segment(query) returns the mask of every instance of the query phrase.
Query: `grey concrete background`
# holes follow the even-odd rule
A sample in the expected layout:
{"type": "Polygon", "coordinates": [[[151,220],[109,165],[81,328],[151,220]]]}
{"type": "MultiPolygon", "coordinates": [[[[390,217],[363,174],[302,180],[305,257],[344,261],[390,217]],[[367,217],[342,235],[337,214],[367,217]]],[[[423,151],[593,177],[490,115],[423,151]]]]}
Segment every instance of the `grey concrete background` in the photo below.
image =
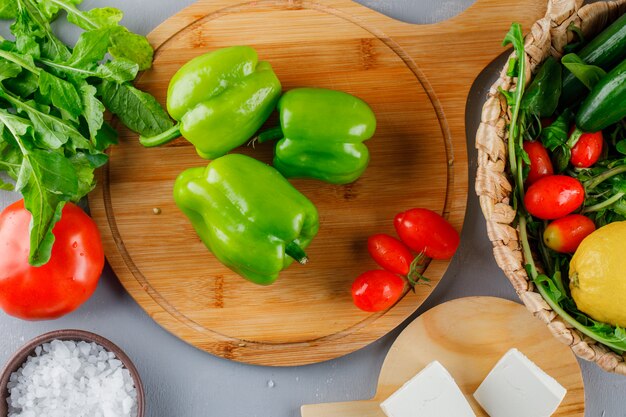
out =
{"type": "MultiPolygon", "coordinates": [[[[79,328],[99,333],[121,346],[133,360],[142,375],[147,395],[147,417],[299,417],[300,404],[366,399],[374,395],[379,371],[388,349],[406,323],[377,342],[342,358],[314,365],[286,368],[259,367],[231,362],[200,351],[177,339],[151,320],[124,290],[108,266],[94,296],[77,311],[59,320],[47,322],[26,322],[11,318],[0,312],[0,365],[4,364],[12,353],[28,340],[47,331],[63,328],[79,328]]],[[[476,196],[470,187],[466,218],[460,247],[444,278],[428,300],[413,317],[444,301],[471,295],[490,295],[516,300],[516,295],[494,261],[476,196]]],[[[626,378],[604,373],[595,366],[581,361],[585,381],[588,417],[626,417],[626,378]]],[[[436,22],[454,16],[469,6],[473,0],[359,0],[363,5],[404,21],[419,24],[436,22]]],[[[190,4],[194,0],[85,0],[84,8],[108,6],[117,7],[125,11],[124,24],[134,31],[145,34],[168,17],[190,4]]],[[[476,165],[472,139],[479,120],[479,111],[488,86],[495,80],[498,69],[502,63],[501,59],[485,70],[475,82],[467,105],[469,169],[470,184],[473,184],[476,165]]],[[[19,197],[14,194],[0,191],[0,210],[19,197]]],[[[75,40],[78,32],[66,25],[60,26],[64,38],[69,41],[75,40]]],[[[2,26],[0,34],[7,36],[6,26],[2,26]]]]}

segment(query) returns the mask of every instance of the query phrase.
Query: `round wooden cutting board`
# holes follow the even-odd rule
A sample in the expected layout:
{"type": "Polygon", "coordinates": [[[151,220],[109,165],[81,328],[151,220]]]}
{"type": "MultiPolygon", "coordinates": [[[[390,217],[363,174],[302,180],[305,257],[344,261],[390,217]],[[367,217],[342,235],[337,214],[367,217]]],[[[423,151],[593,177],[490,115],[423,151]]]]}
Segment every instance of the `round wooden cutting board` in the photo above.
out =
{"type": "Polygon", "coordinates": [[[393,344],[383,364],[375,397],[370,400],[349,402],[305,405],[301,408],[302,417],[386,417],[380,408],[381,403],[433,360],[439,361],[453,377],[478,417],[488,417],[474,398],[473,394],[496,363],[510,348],[516,348],[568,390],[566,395],[553,417],[584,417],[585,403],[583,378],[576,358],[569,347],[555,339],[543,323],[530,315],[524,306],[511,301],[493,297],[467,297],[446,302],[426,312],[406,327],[393,344]]]}
{"type": "MultiPolygon", "coordinates": [[[[107,258],[119,279],[136,301],[162,326],[198,348],[229,359],[264,365],[300,365],[330,359],[353,351],[381,337],[408,317],[430,294],[446,270],[448,261],[431,262],[425,273],[432,281],[430,286],[420,286],[385,313],[369,314],[358,310],[351,302],[350,284],[357,275],[376,266],[366,252],[366,238],[373,233],[393,233],[393,215],[413,207],[426,207],[445,215],[459,231],[462,226],[467,196],[467,162],[464,118],[466,99],[474,78],[502,50],[501,41],[513,19],[527,26],[544,13],[544,0],[480,0],[461,15],[440,24],[420,26],[398,22],[348,0],[267,0],[263,1],[203,0],[167,20],[148,36],[156,50],[153,68],[141,75],[136,84],[164,103],[168,80],[182,64],[195,56],[221,47],[243,44],[255,47],[261,60],[269,60],[286,90],[303,85],[344,90],[369,102],[377,116],[378,128],[375,137],[368,141],[372,162],[363,176],[351,185],[337,186],[311,180],[296,180],[292,183],[319,208],[321,231],[307,250],[311,261],[307,266],[291,265],[272,286],[260,287],[248,282],[220,264],[202,244],[191,225],[174,204],[172,190],[175,177],[186,168],[207,165],[182,138],[164,147],[145,149],[138,143],[136,135],[120,127],[121,143],[110,151],[110,163],[98,172],[98,187],[90,196],[90,209],[102,232],[107,258]]],[[[234,150],[271,163],[272,144],[234,150]]]]}

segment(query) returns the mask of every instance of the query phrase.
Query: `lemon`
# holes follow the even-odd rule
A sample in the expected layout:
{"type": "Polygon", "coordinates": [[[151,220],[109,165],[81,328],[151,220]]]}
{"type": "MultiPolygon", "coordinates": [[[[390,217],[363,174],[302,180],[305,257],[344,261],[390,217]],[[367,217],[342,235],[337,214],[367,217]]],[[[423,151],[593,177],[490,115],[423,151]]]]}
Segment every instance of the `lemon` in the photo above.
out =
{"type": "Polygon", "coordinates": [[[626,221],[611,223],[598,229],[586,237],[581,243],[570,262],[570,284],[571,294],[579,310],[585,313],[595,320],[619,326],[626,327],[626,221]]]}

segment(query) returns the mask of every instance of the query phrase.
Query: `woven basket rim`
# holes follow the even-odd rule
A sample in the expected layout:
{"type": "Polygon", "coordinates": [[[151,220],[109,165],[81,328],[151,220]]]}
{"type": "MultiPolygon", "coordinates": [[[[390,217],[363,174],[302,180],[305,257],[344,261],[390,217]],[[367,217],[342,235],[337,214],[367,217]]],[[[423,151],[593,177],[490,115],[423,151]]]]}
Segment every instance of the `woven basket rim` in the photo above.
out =
{"type": "MultiPolygon", "coordinates": [[[[486,222],[488,235],[493,247],[494,256],[499,267],[504,271],[523,303],[534,316],[542,320],[557,339],[570,347],[578,357],[595,363],[605,371],[626,375],[626,354],[619,355],[608,348],[576,330],[555,313],[534,287],[526,272],[517,229],[512,226],[517,215],[509,203],[513,188],[507,176],[507,134],[508,106],[499,89],[510,91],[515,88],[515,79],[506,76],[506,64],[500,74],[500,78],[492,85],[482,109],[481,120],[476,136],[476,147],[478,151],[478,164],[475,187],[486,222]]],[[[546,16],[534,23],[525,39],[527,70],[526,80],[531,81],[533,71],[550,55],[559,58],[563,55],[563,48],[574,37],[567,29],[572,22],[582,30],[585,36],[593,36],[621,15],[626,13],[626,0],[618,0],[582,5],[583,0],[549,0],[546,16]]]]}

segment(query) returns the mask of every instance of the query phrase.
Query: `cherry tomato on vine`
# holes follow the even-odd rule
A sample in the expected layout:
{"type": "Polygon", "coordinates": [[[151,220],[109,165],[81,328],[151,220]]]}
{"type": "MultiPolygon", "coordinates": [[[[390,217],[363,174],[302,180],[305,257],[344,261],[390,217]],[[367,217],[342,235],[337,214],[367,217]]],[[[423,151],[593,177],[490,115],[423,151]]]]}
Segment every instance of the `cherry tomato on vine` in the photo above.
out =
{"type": "Polygon", "coordinates": [[[529,172],[525,183],[529,186],[541,178],[549,175],[553,175],[554,172],[551,160],[547,150],[540,141],[526,141],[523,145],[524,151],[528,154],[530,161],[529,172]]]}
{"type": "Polygon", "coordinates": [[[20,200],[5,208],[0,215],[0,290],[0,307],[8,314],[25,320],[36,320],[57,318],[74,310],[90,297],[95,290],[104,265],[104,253],[99,233],[96,224],[84,211],[74,204],[66,203],[63,209],[61,218],[52,229],[55,239],[49,262],[39,267],[33,267],[28,263],[29,247],[29,226],[32,215],[24,208],[24,200],[20,200]]]}
{"type": "Polygon", "coordinates": [[[565,253],[574,253],[584,238],[593,232],[596,228],[594,222],[586,216],[578,214],[571,214],[555,220],[548,225],[544,231],[543,235],[544,243],[550,248],[558,252],[565,253]]]}
{"type": "Polygon", "coordinates": [[[405,284],[404,279],[397,275],[385,270],[370,270],[358,276],[353,283],[351,289],[354,304],[363,311],[372,312],[386,310],[395,304],[400,298],[404,292],[405,284]]]}
{"type": "Polygon", "coordinates": [[[414,208],[396,215],[394,219],[394,225],[401,240],[410,248],[419,253],[423,253],[428,257],[434,259],[448,259],[452,257],[458,247],[460,241],[460,237],[458,233],[447,220],[432,210],[421,208],[414,208]]]}
{"type": "Polygon", "coordinates": [[[571,156],[570,161],[573,166],[579,168],[586,168],[590,167],[597,162],[601,155],[604,143],[602,133],[602,131],[591,133],[583,133],[571,150],[571,156]]]}
{"type": "Polygon", "coordinates": [[[389,272],[406,276],[409,272],[411,263],[414,257],[409,248],[399,240],[391,236],[384,234],[378,234],[368,237],[368,251],[377,264],[389,272]]]}
{"type": "Polygon", "coordinates": [[[559,218],[571,213],[580,207],[583,203],[585,194],[584,189],[579,180],[565,175],[554,175],[541,178],[527,189],[524,199],[524,205],[530,214],[541,219],[549,220],[559,218]]]}

